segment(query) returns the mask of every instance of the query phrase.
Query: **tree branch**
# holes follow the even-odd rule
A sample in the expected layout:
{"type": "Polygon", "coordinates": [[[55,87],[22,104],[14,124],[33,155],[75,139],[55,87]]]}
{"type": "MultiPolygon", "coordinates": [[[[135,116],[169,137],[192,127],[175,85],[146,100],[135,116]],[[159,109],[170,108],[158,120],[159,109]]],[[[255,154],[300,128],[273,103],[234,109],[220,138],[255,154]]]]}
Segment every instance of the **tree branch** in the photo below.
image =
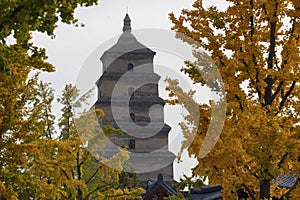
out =
{"type": "Polygon", "coordinates": [[[70,179],[70,178],[66,172],[65,170],[60,167],[59,167],[69,181],[70,179]]]}
{"type": "MultiPolygon", "coordinates": [[[[290,39],[294,34],[296,20],[296,18],[293,18],[292,27],[290,35],[290,39]]],[[[281,67],[281,69],[283,69],[285,64],[287,64],[287,60],[285,58],[282,62],[281,67]]],[[[298,41],[298,38],[297,39],[298,41]]]]}
{"type": "Polygon", "coordinates": [[[252,200],[256,200],[256,199],[253,193],[248,186],[244,183],[241,185],[245,188],[247,192],[250,196],[252,200]]]}
{"type": "Polygon", "coordinates": [[[250,3],[252,11],[250,18],[250,22],[251,30],[250,32],[251,36],[251,40],[252,42],[252,38],[254,34],[254,29],[255,31],[254,26],[254,18],[253,14],[254,8],[253,0],[250,0],[250,3]]]}
{"type": "MultiPolygon", "coordinates": [[[[257,68],[256,67],[256,72],[255,79],[256,79],[255,81],[251,78],[249,70],[249,66],[248,65],[245,61],[246,60],[242,59],[243,60],[242,62],[244,65],[246,69],[246,71],[249,75],[251,84],[252,84],[256,87],[255,88],[257,91],[259,99],[261,99],[262,95],[261,91],[260,90],[257,85],[257,84],[259,81],[258,75],[259,73],[257,68]]],[[[242,53],[243,52],[242,48],[240,48],[240,52],[242,53]]]]}
{"type": "Polygon", "coordinates": [[[234,95],[237,100],[238,100],[239,106],[242,112],[243,111],[244,111],[242,103],[240,97],[236,94],[234,95]]]}
{"type": "Polygon", "coordinates": [[[260,90],[257,85],[257,84],[259,81],[259,74],[258,69],[256,69],[256,73],[255,78],[256,76],[256,88],[258,95],[259,99],[263,98],[262,97],[262,94],[260,90]]]}
{"type": "MultiPolygon", "coordinates": [[[[250,3],[252,11],[250,18],[250,29],[251,27],[250,35],[251,41],[252,43],[250,44],[253,44],[253,38],[255,31],[255,26],[253,12],[255,11],[254,4],[253,0],[250,0],[250,3]]],[[[258,77],[259,73],[257,68],[256,67],[255,83],[255,87],[258,94],[259,99],[261,99],[262,95],[260,90],[258,86],[257,85],[258,81],[259,83],[259,75],[258,77]]],[[[256,57],[253,51],[252,56],[252,60],[255,66],[257,65],[256,57]]]]}
{"type": "MultiPolygon", "coordinates": [[[[273,22],[270,22],[270,45],[269,50],[268,63],[267,61],[268,65],[268,69],[273,69],[273,61],[275,54],[276,37],[276,27],[277,23],[275,18],[273,22]]],[[[277,16],[277,12],[278,2],[276,2],[275,9],[273,15],[274,18],[278,17],[277,16]]]]}
{"type": "Polygon", "coordinates": [[[101,166],[96,169],[98,170],[94,170],[96,171],[89,177],[89,179],[84,183],[87,184],[94,178],[97,173],[103,166],[101,164],[101,166]]]}
{"type": "Polygon", "coordinates": [[[88,193],[83,199],[83,200],[87,200],[89,196],[98,190],[104,187],[102,186],[98,186],[98,187],[88,193]]]}
{"type": "Polygon", "coordinates": [[[63,194],[63,192],[59,190],[59,192],[64,199],[68,198],[63,194]]]}
{"type": "Polygon", "coordinates": [[[284,81],[281,81],[278,86],[276,90],[272,96],[271,99],[271,101],[275,101],[274,100],[279,93],[283,85],[284,85],[284,81]]]}
{"type": "MultiPolygon", "coordinates": [[[[68,180],[70,180],[70,178],[65,170],[56,163],[55,163],[52,165],[56,166],[61,170],[68,180]]],[[[50,162],[50,164],[51,164],[51,163],[50,162]]]]}
{"type": "Polygon", "coordinates": [[[280,103],[279,110],[277,113],[282,109],[285,103],[292,92],[295,86],[296,82],[297,81],[293,81],[291,86],[287,92],[283,97],[280,103]]]}
{"type": "Polygon", "coordinates": [[[279,162],[277,166],[278,166],[279,169],[283,164],[287,158],[290,153],[286,152],[283,156],[279,162]]]}
{"type": "Polygon", "coordinates": [[[280,67],[278,65],[278,61],[275,53],[274,57],[275,61],[275,66],[277,70],[280,70],[280,67]]]}

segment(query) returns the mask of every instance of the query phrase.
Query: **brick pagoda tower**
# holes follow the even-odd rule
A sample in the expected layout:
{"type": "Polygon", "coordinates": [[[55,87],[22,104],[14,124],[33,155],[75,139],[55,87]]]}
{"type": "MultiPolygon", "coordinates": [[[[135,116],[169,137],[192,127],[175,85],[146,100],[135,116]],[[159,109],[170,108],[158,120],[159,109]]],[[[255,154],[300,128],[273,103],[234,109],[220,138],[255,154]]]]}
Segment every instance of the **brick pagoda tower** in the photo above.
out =
{"type": "Polygon", "coordinates": [[[164,100],[158,96],[158,83],[160,76],[154,73],[153,60],[156,53],[139,42],[131,32],[131,21],[127,13],[124,20],[123,32],[115,45],[103,53],[100,59],[103,65],[103,73],[96,83],[98,90],[98,99],[94,107],[104,110],[105,115],[102,122],[104,124],[110,124],[114,127],[124,130],[125,134],[121,135],[113,135],[109,137],[110,143],[107,147],[108,154],[115,151],[117,146],[121,147],[128,146],[130,153],[130,159],[125,170],[137,173],[140,180],[144,184],[151,180],[155,180],[161,173],[165,181],[173,182],[173,162],[176,156],[168,150],[168,135],[171,128],[164,122],[164,100]]]}

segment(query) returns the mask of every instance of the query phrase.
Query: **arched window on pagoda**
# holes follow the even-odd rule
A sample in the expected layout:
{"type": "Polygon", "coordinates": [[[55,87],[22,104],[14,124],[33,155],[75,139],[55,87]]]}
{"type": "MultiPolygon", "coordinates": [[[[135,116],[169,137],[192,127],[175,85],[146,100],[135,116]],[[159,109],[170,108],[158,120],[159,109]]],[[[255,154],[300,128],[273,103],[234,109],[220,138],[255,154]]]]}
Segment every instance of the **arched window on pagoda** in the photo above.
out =
{"type": "Polygon", "coordinates": [[[135,140],[134,139],[130,139],[128,142],[128,146],[129,150],[134,149],[135,149],[135,140]]]}
{"type": "Polygon", "coordinates": [[[133,70],[133,66],[134,67],[132,63],[129,63],[128,66],[128,71],[133,70]]]}
{"type": "Polygon", "coordinates": [[[136,121],[136,118],[134,113],[130,113],[130,115],[129,115],[131,120],[134,122],[136,121]]]}

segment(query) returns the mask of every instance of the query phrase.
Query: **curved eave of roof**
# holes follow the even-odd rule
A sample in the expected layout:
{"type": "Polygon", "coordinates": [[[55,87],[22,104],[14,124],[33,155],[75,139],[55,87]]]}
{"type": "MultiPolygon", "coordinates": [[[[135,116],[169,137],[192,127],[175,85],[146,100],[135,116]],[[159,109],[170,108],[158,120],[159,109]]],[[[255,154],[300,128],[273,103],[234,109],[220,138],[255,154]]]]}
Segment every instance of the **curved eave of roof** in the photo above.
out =
{"type": "Polygon", "coordinates": [[[100,59],[102,61],[107,56],[119,57],[123,55],[128,53],[139,54],[150,54],[155,55],[156,53],[144,45],[137,41],[137,40],[131,32],[127,31],[121,35],[116,44],[106,51],[103,54],[100,59]]]}
{"type": "Polygon", "coordinates": [[[176,190],[172,188],[173,187],[166,182],[167,181],[161,180],[162,181],[157,180],[146,192],[146,194],[144,194],[144,199],[147,199],[151,197],[151,195],[153,195],[156,191],[158,189],[161,187],[166,190],[169,194],[170,196],[172,195],[176,195],[177,193],[177,191],[176,190]]]}

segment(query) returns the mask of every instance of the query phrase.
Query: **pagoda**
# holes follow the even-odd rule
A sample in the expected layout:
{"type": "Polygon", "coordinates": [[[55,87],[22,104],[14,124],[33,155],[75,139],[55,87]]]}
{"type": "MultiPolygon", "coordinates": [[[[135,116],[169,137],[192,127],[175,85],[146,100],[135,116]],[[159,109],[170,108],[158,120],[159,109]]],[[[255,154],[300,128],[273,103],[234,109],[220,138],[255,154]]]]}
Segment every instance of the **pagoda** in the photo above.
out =
{"type": "Polygon", "coordinates": [[[154,67],[153,63],[155,52],[139,42],[131,32],[131,19],[127,13],[124,20],[123,32],[114,46],[104,52],[100,59],[103,67],[103,73],[97,81],[96,84],[98,88],[98,97],[95,104],[95,108],[104,110],[105,115],[102,119],[102,124],[111,124],[113,127],[124,130],[124,134],[120,135],[115,134],[110,136],[108,144],[105,151],[109,155],[113,155],[113,152],[117,151],[117,147],[127,147],[130,152],[130,158],[125,167],[125,171],[136,173],[142,185],[146,188],[157,180],[157,177],[163,177],[164,182],[174,183],[173,176],[173,162],[176,156],[168,150],[168,135],[171,129],[168,125],[164,123],[164,100],[159,97],[158,84],[160,76],[154,72],[154,67]]]}

